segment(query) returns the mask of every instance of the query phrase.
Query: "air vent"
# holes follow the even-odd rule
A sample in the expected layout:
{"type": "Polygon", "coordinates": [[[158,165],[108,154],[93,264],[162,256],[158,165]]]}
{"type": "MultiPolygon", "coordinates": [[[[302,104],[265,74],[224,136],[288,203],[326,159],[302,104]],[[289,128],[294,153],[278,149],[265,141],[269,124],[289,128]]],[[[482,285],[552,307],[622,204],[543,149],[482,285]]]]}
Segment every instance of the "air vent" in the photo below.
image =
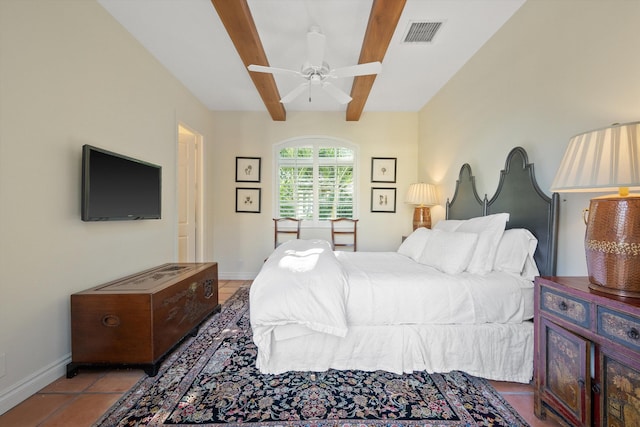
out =
{"type": "Polygon", "coordinates": [[[411,22],[402,43],[431,43],[442,25],[442,22],[411,22]]]}

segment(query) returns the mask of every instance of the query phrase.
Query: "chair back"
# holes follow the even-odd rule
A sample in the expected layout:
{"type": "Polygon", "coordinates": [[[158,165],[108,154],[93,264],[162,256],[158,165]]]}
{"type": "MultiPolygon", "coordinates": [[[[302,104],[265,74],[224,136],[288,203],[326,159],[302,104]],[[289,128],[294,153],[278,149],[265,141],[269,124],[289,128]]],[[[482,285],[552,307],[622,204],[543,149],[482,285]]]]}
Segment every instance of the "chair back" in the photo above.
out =
{"type": "Polygon", "coordinates": [[[283,218],[274,218],[274,248],[275,248],[286,240],[296,239],[300,239],[300,227],[302,220],[294,218],[288,217],[283,218]]]}
{"type": "Polygon", "coordinates": [[[338,248],[350,248],[355,252],[357,249],[357,227],[358,219],[344,218],[330,219],[331,227],[331,237],[334,250],[338,248]]]}

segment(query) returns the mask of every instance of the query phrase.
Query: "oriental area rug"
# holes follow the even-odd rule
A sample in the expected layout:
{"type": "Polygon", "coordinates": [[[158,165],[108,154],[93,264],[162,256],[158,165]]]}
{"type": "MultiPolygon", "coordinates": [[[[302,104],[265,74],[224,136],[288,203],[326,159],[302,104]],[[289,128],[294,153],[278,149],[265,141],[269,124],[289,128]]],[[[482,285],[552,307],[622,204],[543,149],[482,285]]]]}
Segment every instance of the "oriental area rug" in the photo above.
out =
{"type": "Polygon", "coordinates": [[[145,377],[116,403],[95,425],[102,427],[128,426],[309,427],[396,427],[529,426],[486,380],[458,372],[443,374],[430,374],[423,372],[399,375],[381,371],[371,372],[355,371],[293,372],[277,375],[262,375],[255,366],[257,349],[253,343],[249,319],[249,289],[242,288],[227,302],[220,313],[205,321],[196,337],[187,339],[166,359],[155,377],[145,377]]]}

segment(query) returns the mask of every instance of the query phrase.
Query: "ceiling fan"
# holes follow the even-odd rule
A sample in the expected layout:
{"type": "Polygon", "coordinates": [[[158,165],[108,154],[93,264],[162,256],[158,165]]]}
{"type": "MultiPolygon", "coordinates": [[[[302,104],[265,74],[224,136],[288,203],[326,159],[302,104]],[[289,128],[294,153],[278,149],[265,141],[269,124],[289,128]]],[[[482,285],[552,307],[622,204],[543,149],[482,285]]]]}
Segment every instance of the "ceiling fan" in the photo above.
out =
{"type": "MultiPolygon", "coordinates": [[[[254,72],[296,75],[306,80],[280,99],[280,103],[289,103],[307,90],[311,91],[311,86],[319,86],[340,103],[345,104],[349,103],[352,99],[349,95],[328,81],[333,79],[375,74],[379,73],[382,67],[380,62],[373,62],[333,69],[324,61],[325,43],[325,35],[321,33],[319,27],[312,27],[307,34],[307,59],[303,64],[300,71],[252,64],[248,66],[248,70],[254,72]]],[[[312,98],[309,94],[309,103],[312,98]]]]}

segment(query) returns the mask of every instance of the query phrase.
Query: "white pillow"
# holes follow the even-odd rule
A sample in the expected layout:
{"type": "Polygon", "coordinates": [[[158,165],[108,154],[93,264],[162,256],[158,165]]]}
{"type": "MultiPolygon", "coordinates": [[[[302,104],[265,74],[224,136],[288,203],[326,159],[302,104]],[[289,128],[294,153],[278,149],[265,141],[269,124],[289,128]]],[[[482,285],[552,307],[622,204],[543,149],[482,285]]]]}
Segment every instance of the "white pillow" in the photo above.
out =
{"type": "Polygon", "coordinates": [[[510,229],[505,231],[499,243],[496,253],[496,257],[494,263],[494,270],[513,273],[520,275],[523,271],[527,257],[533,258],[538,242],[534,235],[526,229],[510,229]]]}
{"type": "Polygon", "coordinates": [[[492,271],[498,245],[503,234],[509,217],[509,213],[499,213],[470,219],[463,222],[456,230],[456,232],[468,232],[478,234],[478,241],[474,253],[467,269],[470,273],[477,274],[485,274],[492,271]]]}
{"type": "Polygon", "coordinates": [[[521,276],[522,277],[528,280],[533,281],[535,277],[540,275],[540,274],[534,259],[533,256],[528,256],[525,261],[525,264],[521,276]]]}
{"type": "Polygon", "coordinates": [[[478,239],[478,235],[473,233],[450,232],[439,230],[432,230],[426,245],[418,261],[423,264],[430,266],[449,274],[459,274],[466,269],[471,259],[478,239]]]}
{"type": "Polygon", "coordinates": [[[398,253],[406,256],[411,258],[417,262],[422,253],[431,232],[432,231],[423,227],[418,228],[408,236],[400,246],[397,251],[398,253]]]}
{"type": "Polygon", "coordinates": [[[437,222],[433,228],[434,230],[438,229],[439,230],[451,232],[456,231],[457,228],[464,222],[466,221],[463,220],[441,220],[437,222]]]}

